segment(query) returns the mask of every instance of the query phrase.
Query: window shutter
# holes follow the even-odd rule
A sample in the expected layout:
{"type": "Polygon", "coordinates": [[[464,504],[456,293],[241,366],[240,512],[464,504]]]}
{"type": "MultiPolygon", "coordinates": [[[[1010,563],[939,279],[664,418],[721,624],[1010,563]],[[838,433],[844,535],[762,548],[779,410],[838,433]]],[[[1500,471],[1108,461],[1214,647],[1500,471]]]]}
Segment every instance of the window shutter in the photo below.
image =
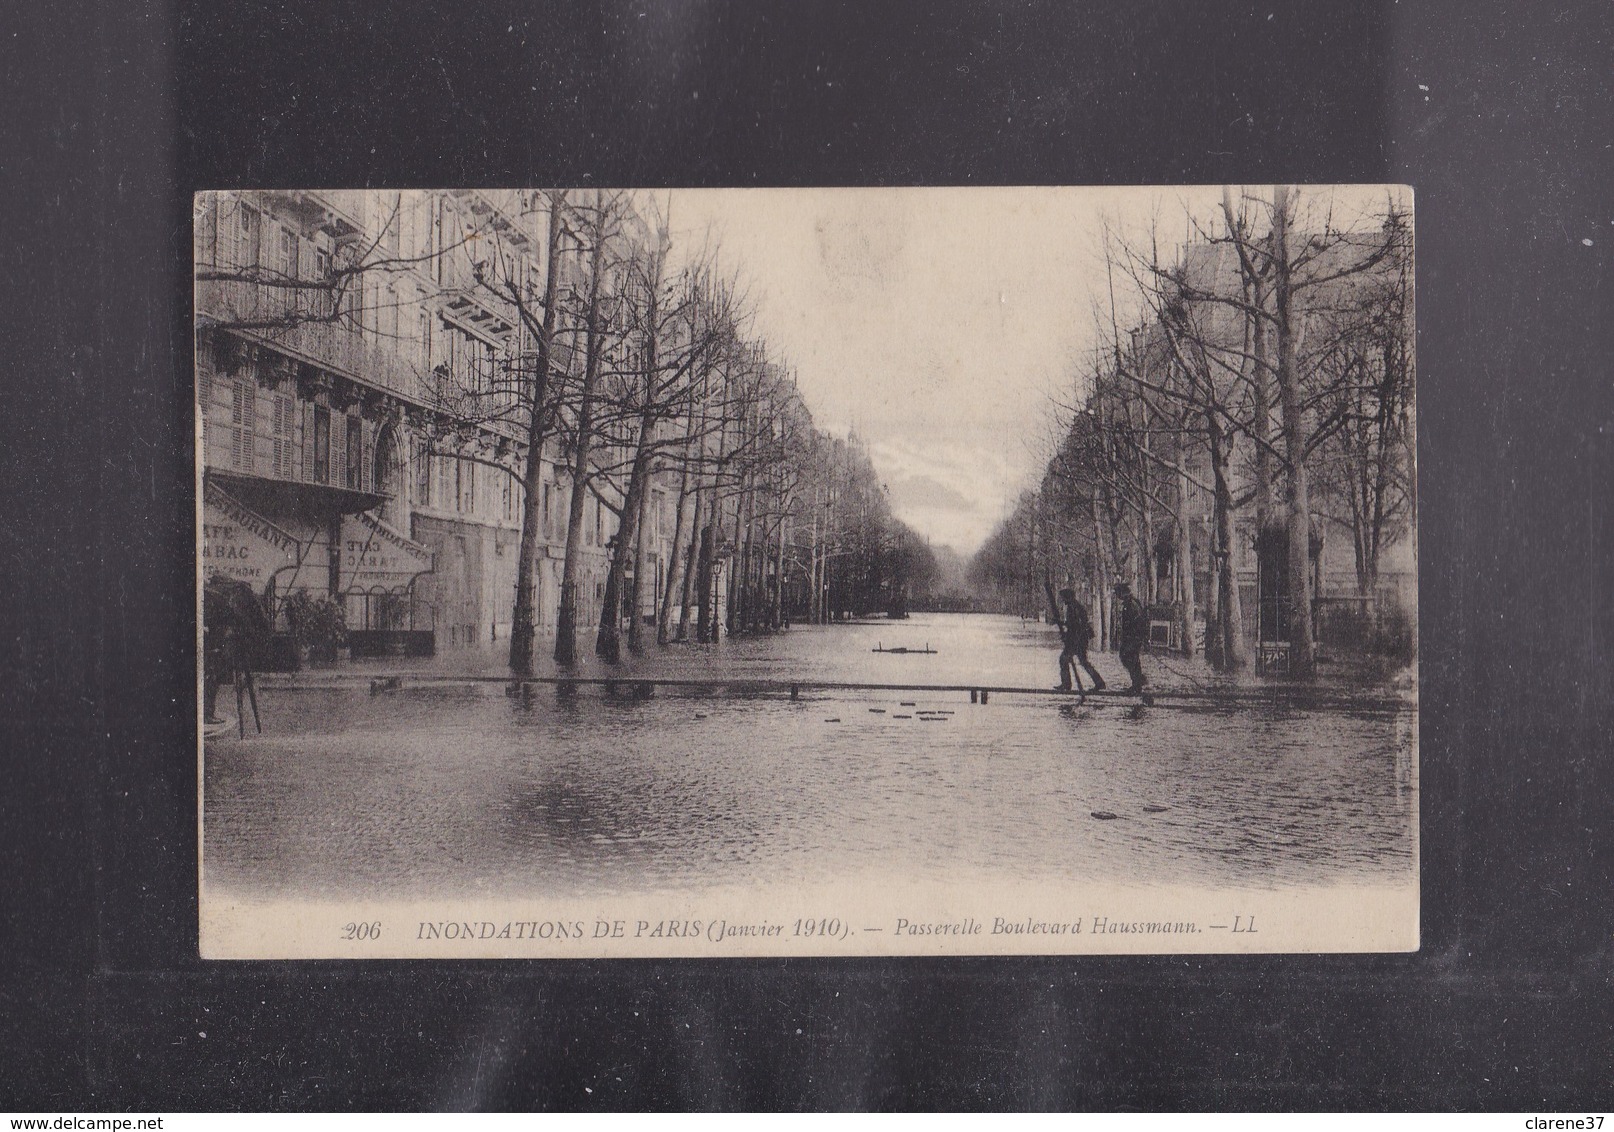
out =
{"type": "Polygon", "coordinates": [[[297,252],[297,237],[291,229],[283,224],[274,224],[272,230],[272,252],[275,269],[285,276],[295,278],[298,269],[297,252]]]}
{"type": "Polygon", "coordinates": [[[296,479],[296,401],[292,396],[283,397],[284,404],[283,411],[284,477],[288,479],[296,479]]]}
{"type": "Polygon", "coordinates": [[[369,492],[375,490],[374,483],[373,455],[374,445],[373,426],[368,422],[361,422],[360,489],[369,492]]]}
{"type": "Polygon", "coordinates": [[[250,253],[250,209],[245,204],[238,204],[230,228],[232,238],[231,257],[236,266],[246,267],[251,266],[250,253]]]}
{"type": "Polygon", "coordinates": [[[281,436],[283,423],[282,410],[282,398],[278,396],[271,396],[271,462],[270,475],[277,477],[281,476],[284,458],[281,436]]]}
{"type": "Polygon", "coordinates": [[[243,424],[243,430],[245,437],[245,450],[246,454],[245,469],[249,471],[255,470],[256,414],[256,396],[257,386],[256,379],[243,382],[245,390],[245,410],[243,424]]]}
{"type": "Polygon", "coordinates": [[[200,428],[203,458],[204,462],[211,462],[212,456],[208,443],[212,437],[212,429],[208,419],[213,398],[213,377],[211,372],[199,368],[197,387],[197,421],[200,428]]]}
{"type": "Polygon", "coordinates": [[[328,483],[346,487],[346,453],[347,441],[346,416],[333,413],[331,421],[328,483]]]}
{"type": "Polygon", "coordinates": [[[289,395],[275,395],[273,399],[273,475],[278,478],[295,479],[294,441],[295,433],[295,403],[289,395]]]}
{"type": "Polygon", "coordinates": [[[255,382],[251,380],[238,380],[233,383],[232,410],[232,447],[231,464],[238,470],[249,472],[254,471],[255,382]]]}
{"type": "Polygon", "coordinates": [[[314,406],[310,403],[304,403],[303,410],[302,462],[302,477],[305,482],[314,482],[314,406]]]}
{"type": "Polygon", "coordinates": [[[363,469],[363,455],[364,447],[363,436],[364,424],[362,417],[350,416],[344,418],[344,428],[347,438],[347,449],[345,453],[344,478],[344,485],[353,490],[362,490],[364,478],[363,469]]]}

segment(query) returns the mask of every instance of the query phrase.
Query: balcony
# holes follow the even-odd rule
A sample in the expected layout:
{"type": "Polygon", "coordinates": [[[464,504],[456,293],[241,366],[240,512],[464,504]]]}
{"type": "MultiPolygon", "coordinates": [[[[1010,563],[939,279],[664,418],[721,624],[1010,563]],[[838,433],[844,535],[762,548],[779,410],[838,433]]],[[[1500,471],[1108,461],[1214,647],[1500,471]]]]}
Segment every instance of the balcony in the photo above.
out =
{"type": "Polygon", "coordinates": [[[266,195],[293,214],[310,230],[329,233],[338,248],[352,242],[364,234],[364,211],[362,195],[354,190],[313,191],[309,190],[275,190],[266,195]]]}
{"type": "Polygon", "coordinates": [[[531,233],[525,230],[521,222],[521,194],[512,191],[452,190],[451,195],[465,206],[479,221],[487,224],[500,238],[523,247],[530,245],[532,241],[531,233]]]}
{"type": "MultiPolygon", "coordinates": [[[[220,328],[363,385],[389,392],[417,406],[437,412],[454,413],[432,375],[421,373],[416,359],[409,356],[414,343],[375,339],[347,321],[309,321],[308,305],[323,292],[303,292],[290,296],[272,287],[232,280],[196,282],[197,325],[220,328]]],[[[483,421],[482,431],[512,438],[522,434],[508,421],[483,421]]],[[[485,404],[476,415],[485,415],[485,404]]]]}
{"type": "Polygon", "coordinates": [[[360,383],[392,392],[417,403],[423,399],[416,363],[399,355],[391,342],[377,342],[346,320],[320,321],[319,306],[328,299],[324,291],[291,291],[236,280],[196,282],[197,323],[225,328],[360,383]]]}
{"type": "Polygon", "coordinates": [[[496,346],[501,345],[509,339],[515,329],[513,314],[500,309],[503,305],[492,300],[478,289],[464,288],[443,293],[441,297],[441,313],[443,318],[471,334],[496,346]]]}

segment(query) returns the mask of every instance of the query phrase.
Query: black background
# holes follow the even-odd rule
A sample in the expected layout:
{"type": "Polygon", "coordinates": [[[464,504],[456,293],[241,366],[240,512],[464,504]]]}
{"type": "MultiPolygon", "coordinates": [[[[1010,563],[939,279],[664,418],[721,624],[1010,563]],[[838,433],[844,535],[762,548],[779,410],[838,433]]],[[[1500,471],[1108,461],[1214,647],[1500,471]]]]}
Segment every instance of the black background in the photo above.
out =
{"type": "Polygon", "coordinates": [[[10,203],[0,239],[4,574],[0,707],[5,733],[0,1106],[27,1109],[576,1108],[1592,1108],[1609,1105],[1614,1064],[1614,928],[1608,866],[1614,382],[1609,379],[1610,13],[1608,5],[1167,3],[813,4],[636,3],[547,9],[536,4],[161,3],[32,3],[0,20],[0,166],[10,203]],[[1423,942],[1418,955],[1365,957],[474,963],[204,963],[196,959],[192,425],[189,289],[190,193],[201,188],[296,186],[1220,183],[1269,180],[1407,182],[1416,185],[1420,380],[1423,942]]]}

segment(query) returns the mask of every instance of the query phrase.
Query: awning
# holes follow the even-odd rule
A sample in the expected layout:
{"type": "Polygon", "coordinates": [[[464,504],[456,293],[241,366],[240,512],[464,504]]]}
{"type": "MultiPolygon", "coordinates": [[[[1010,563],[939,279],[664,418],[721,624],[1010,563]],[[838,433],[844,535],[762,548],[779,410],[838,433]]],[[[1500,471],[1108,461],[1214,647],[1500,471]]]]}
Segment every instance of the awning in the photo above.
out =
{"type": "Polygon", "coordinates": [[[254,510],[296,514],[310,521],[323,521],[339,515],[352,515],[375,509],[392,498],[388,494],[360,491],[331,485],[276,479],[209,468],[206,474],[209,481],[216,480],[232,495],[254,510]]]}
{"type": "Polygon", "coordinates": [[[218,575],[246,583],[260,594],[281,572],[298,569],[307,549],[296,537],[241,503],[210,478],[205,486],[201,546],[197,549],[204,576],[218,575]]]}
{"type": "Polygon", "coordinates": [[[373,515],[363,513],[343,518],[341,534],[341,591],[348,594],[402,593],[408,590],[416,578],[434,571],[434,555],[430,549],[406,537],[373,515]]]}

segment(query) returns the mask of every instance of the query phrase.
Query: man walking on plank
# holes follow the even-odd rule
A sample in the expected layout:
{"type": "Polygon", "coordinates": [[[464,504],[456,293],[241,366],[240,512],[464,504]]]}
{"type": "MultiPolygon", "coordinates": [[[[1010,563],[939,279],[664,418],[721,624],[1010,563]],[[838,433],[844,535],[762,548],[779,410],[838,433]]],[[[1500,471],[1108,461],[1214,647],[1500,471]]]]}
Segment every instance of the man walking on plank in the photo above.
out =
{"type": "Polygon", "coordinates": [[[1074,590],[1067,588],[1059,591],[1065,610],[1059,624],[1063,645],[1059,660],[1061,681],[1056,690],[1068,691],[1075,690],[1082,690],[1077,665],[1086,671],[1091,680],[1093,692],[1103,690],[1107,685],[1088,660],[1088,648],[1094,632],[1087,609],[1077,598],[1074,590]]]}

